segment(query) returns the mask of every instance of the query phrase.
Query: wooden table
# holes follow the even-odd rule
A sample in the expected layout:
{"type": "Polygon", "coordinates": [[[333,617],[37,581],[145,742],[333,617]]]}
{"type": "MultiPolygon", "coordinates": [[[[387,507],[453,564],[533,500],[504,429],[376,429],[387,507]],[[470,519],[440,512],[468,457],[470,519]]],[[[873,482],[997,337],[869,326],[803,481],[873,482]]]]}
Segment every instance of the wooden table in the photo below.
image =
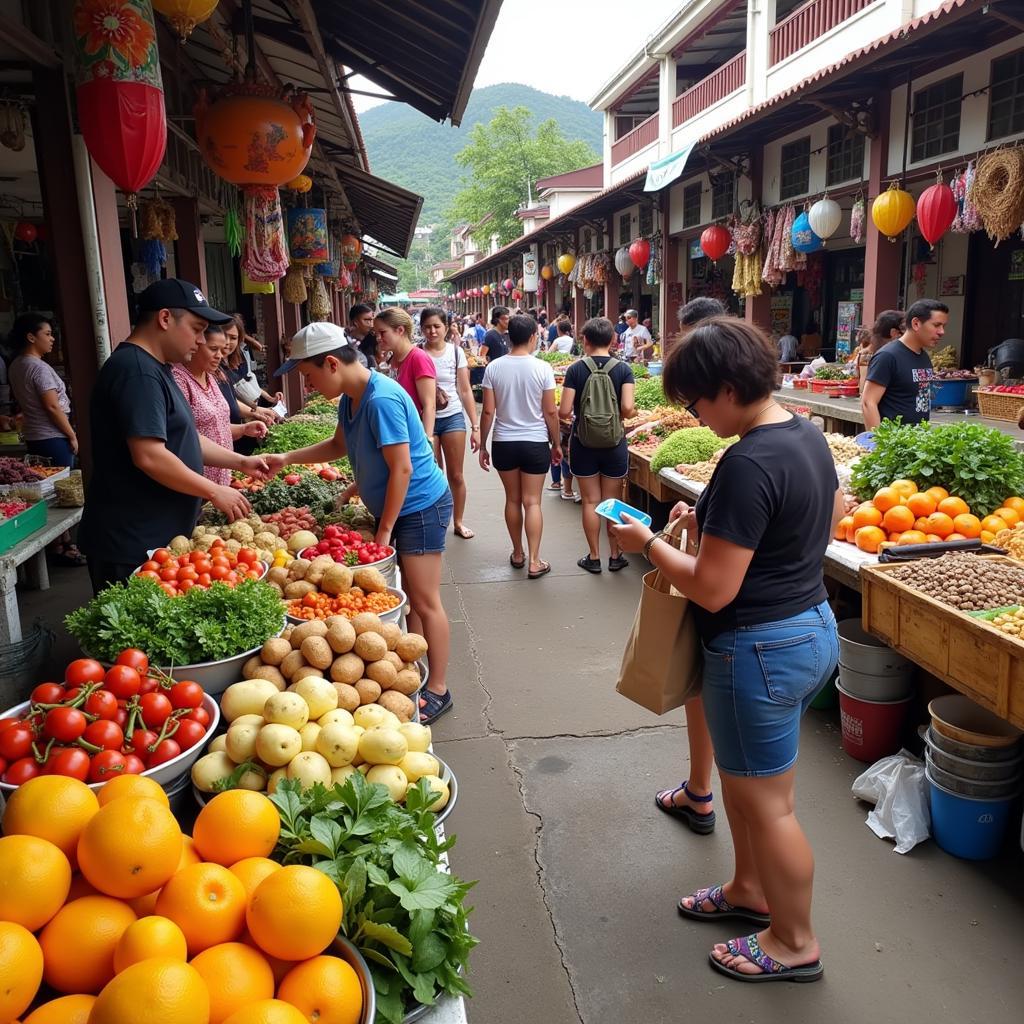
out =
{"type": "Polygon", "coordinates": [[[47,511],[46,525],[0,556],[0,646],[19,642],[23,638],[17,600],[18,568],[25,564],[26,585],[43,591],[50,588],[46,558],[46,546],[79,523],[83,513],[83,508],[59,508],[50,504],[47,511]]]}

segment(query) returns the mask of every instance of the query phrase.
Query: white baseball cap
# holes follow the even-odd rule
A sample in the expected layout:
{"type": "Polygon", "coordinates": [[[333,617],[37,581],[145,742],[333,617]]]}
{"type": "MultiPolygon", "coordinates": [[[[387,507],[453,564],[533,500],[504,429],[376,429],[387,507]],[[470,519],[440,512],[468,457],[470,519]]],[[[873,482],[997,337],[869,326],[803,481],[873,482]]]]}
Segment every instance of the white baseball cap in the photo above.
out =
{"type": "Polygon", "coordinates": [[[280,377],[296,368],[299,363],[312,357],[335,351],[350,344],[349,338],[342,328],[330,322],[314,322],[296,332],[291,339],[290,358],[274,373],[274,377],[280,377]]]}

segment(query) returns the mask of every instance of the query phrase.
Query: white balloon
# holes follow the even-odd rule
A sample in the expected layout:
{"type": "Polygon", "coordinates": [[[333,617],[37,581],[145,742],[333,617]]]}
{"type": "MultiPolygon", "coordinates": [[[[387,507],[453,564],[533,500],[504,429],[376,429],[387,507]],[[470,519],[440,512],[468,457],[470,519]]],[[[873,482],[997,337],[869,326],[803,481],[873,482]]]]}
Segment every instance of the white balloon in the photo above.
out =
{"type": "Polygon", "coordinates": [[[824,240],[831,237],[839,227],[842,217],[842,210],[839,204],[830,198],[826,197],[813,204],[808,212],[808,221],[813,232],[824,240]]]}
{"type": "Polygon", "coordinates": [[[620,275],[625,278],[631,277],[636,269],[630,257],[628,246],[622,246],[616,251],[614,261],[616,269],[620,275]]]}

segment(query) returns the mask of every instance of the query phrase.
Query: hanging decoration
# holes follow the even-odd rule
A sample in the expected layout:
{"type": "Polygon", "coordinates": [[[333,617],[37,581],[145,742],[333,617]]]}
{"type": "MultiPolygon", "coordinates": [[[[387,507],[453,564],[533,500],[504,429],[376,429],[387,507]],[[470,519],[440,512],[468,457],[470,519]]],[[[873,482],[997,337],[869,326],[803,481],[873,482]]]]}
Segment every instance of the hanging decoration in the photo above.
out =
{"type": "Polygon", "coordinates": [[[540,271],[540,276],[546,281],[550,281],[554,276],[554,268],[549,264],[545,264],[540,271]]]}
{"type": "Polygon", "coordinates": [[[72,15],[78,121],[87,149],[99,167],[127,195],[129,208],[135,213],[138,192],[152,179],[164,159],[167,135],[166,116],[154,17],[150,0],[75,0],[72,15]]]}
{"type": "Polygon", "coordinates": [[[793,248],[800,253],[813,253],[822,247],[823,241],[812,229],[809,222],[808,211],[803,211],[795,219],[791,229],[791,236],[793,248]]]}
{"type": "Polygon", "coordinates": [[[893,181],[887,190],[879,195],[872,204],[871,213],[872,219],[877,229],[888,238],[891,243],[895,243],[914,217],[915,207],[913,197],[907,192],[899,188],[897,182],[893,181]]]}
{"type": "Polygon", "coordinates": [[[782,229],[781,250],[782,255],[781,268],[784,272],[797,271],[803,270],[806,266],[806,256],[794,247],[792,237],[792,231],[797,215],[795,207],[791,205],[786,208],[782,229]]]}
{"type": "Polygon", "coordinates": [[[700,238],[700,246],[705,255],[715,263],[727,252],[732,241],[732,237],[728,229],[721,225],[716,224],[705,229],[700,238]]]}
{"type": "Polygon", "coordinates": [[[490,295],[491,291],[491,284],[484,284],[482,288],[483,295],[486,296],[490,295]]]}
{"type": "Polygon", "coordinates": [[[989,238],[997,245],[1019,229],[1024,219],[1024,148],[1014,147],[984,154],[978,159],[975,175],[968,191],[968,197],[974,205],[989,238]]]}
{"type": "Polygon", "coordinates": [[[733,291],[744,297],[753,297],[761,294],[761,270],[762,264],[760,250],[762,234],[762,223],[758,204],[753,202],[744,219],[733,217],[732,232],[736,247],[736,254],[732,286],[733,291]]]}
{"type": "Polygon", "coordinates": [[[224,220],[224,227],[225,239],[230,255],[236,258],[241,255],[244,237],[244,229],[236,206],[232,203],[227,209],[224,220]]]}
{"type": "Polygon", "coordinates": [[[958,212],[958,205],[952,189],[940,180],[925,190],[918,199],[916,208],[918,225],[922,236],[929,242],[931,248],[934,249],[935,244],[951,226],[958,212]]]}
{"type": "Polygon", "coordinates": [[[970,193],[976,174],[975,162],[971,161],[967,166],[966,170],[956,175],[950,184],[958,204],[958,214],[952,226],[952,230],[957,233],[969,233],[977,230],[981,230],[983,226],[976,207],[970,198],[970,193]]]}
{"type": "Polygon", "coordinates": [[[651,247],[650,242],[645,239],[638,239],[633,241],[629,248],[629,255],[631,260],[637,269],[643,270],[647,265],[649,261],[651,252],[651,247]]]}
{"type": "Polygon", "coordinates": [[[332,317],[332,306],[323,277],[316,276],[313,281],[308,300],[308,309],[311,320],[318,321],[329,321],[332,317]]]}
{"type": "Polygon", "coordinates": [[[858,245],[862,243],[864,238],[865,224],[865,203],[863,197],[858,195],[854,202],[851,212],[851,222],[850,229],[851,239],[858,245]]]}
{"type": "Polygon", "coordinates": [[[26,114],[20,103],[12,100],[0,102],[0,144],[13,151],[20,152],[26,147],[26,114]]]}
{"type": "Polygon", "coordinates": [[[184,44],[197,26],[209,19],[218,6],[219,0],[153,0],[153,6],[172,26],[179,37],[180,42],[184,44]]]}
{"type": "Polygon", "coordinates": [[[502,289],[506,294],[511,293],[514,287],[514,281],[510,278],[506,278],[502,283],[502,289]]]}
{"type": "Polygon", "coordinates": [[[653,288],[660,283],[661,275],[661,253],[660,238],[656,235],[650,244],[650,250],[646,273],[646,283],[653,288]]]}
{"type": "Polygon", "coordinates": [[[152,278],[158,277],[162,268],[166,265],[167,254],[166,243],[172,243],[178,238],[174,208],[163,199],[157,198],[142,202],[139,209],[140,233],[142,240],[139,246],[139,261],[145,268],[148,275],[152,278]]]}
{"type": "Polygon", "coordinates": [[[294,207],[287,210],[287,226],[289,254],[292,263],[308,266],[323,262],[329,258],[327,214],[325,209],[302,207],[294,207]]]}
{"type": "Polygon", "coordinates": [[[281,298],[288,303],[300,304],[307,301],[308,294],[301,267],[290,265],[281,282],[281,298]]]}
{"type": "Polygon", "coordinates": [[[629,247],[624,245],[617,249],[614,258],[614,264],[617,271],[623,279],[627,279],[634,273],[635,269],[629,254],[629,247]]]}
{"type": "Polygon", "coordinates": [[[243,270],[242,275],[242,290],[243,294],[265,295],[273,294],[275,290],[275,286],[274,282],[253,282],[243,270]]]}
{"type": "Polygon", "coordinates": [[[347,269],[353,270],[357,267],[359,259],[362,253],[362,242],[357,236],[350,234],[344,234],[341,239],[341,251],[342,261],[347,269]]]}
{"type": "Polygon", "coordinates": [[[826,195],[812,205],[807,213],[807,219],[810,228],[817,237],[821,239],[823,245],[839,228],[842,218],[842,209],[839,204],[826,195]]]}
{"type": "Polygon", "coordinates": [[[573,270],[576,264],[576,258],[574,254],[568,252],[559,256],[556,261],[558,269],[563,275],[569,275],[573,270]]]}
{"type": "Polygon", "coordinates": [[[16,224],[14,231],[14,236],[17,240],[27,244],[32,244],[38,239],[38,230],[36,226],[30,222],[22,221],[16,224]]]}
{"type": "Polygon", "coordinates": [[[282,187],[300,194],[308,193],[312,189],[313,183],[312,178],[305,174],[301,174],[286,183],[282,187]]]}

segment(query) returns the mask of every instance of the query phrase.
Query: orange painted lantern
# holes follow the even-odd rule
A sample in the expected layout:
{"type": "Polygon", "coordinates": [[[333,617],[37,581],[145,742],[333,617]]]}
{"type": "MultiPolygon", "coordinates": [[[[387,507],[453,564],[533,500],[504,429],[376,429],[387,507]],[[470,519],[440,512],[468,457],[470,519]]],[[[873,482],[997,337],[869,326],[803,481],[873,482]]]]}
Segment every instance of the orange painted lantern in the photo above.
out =
{"type": "Polygon", "coordinates": [[[187,40],[197,26],[209,19],[218,6],[219,0],[152,0],[154,8],[169,21],[183,44],[187,40]]]}
{"type": "Polygon", "coordinates": [[[348,270],[354,270],[358,265],[359,258],[362,252],[362,242],[357,236],[350,234],[344,234],[341,239],[341,245],[342,261],[348,270]]]}
{"type": "Polygon", "coordinates": [[[312,190],[313,183],[312,178],[304,174],[300,174],[286,183],[283,187],[301,194],[307,193],[312,190]]]}
{"type": "Polygon", "coordinates": [[[545,264],[540,271],[540,276],[545,280],[551,280],[554,276],[554,271],[550,264],[545,264]]]}

